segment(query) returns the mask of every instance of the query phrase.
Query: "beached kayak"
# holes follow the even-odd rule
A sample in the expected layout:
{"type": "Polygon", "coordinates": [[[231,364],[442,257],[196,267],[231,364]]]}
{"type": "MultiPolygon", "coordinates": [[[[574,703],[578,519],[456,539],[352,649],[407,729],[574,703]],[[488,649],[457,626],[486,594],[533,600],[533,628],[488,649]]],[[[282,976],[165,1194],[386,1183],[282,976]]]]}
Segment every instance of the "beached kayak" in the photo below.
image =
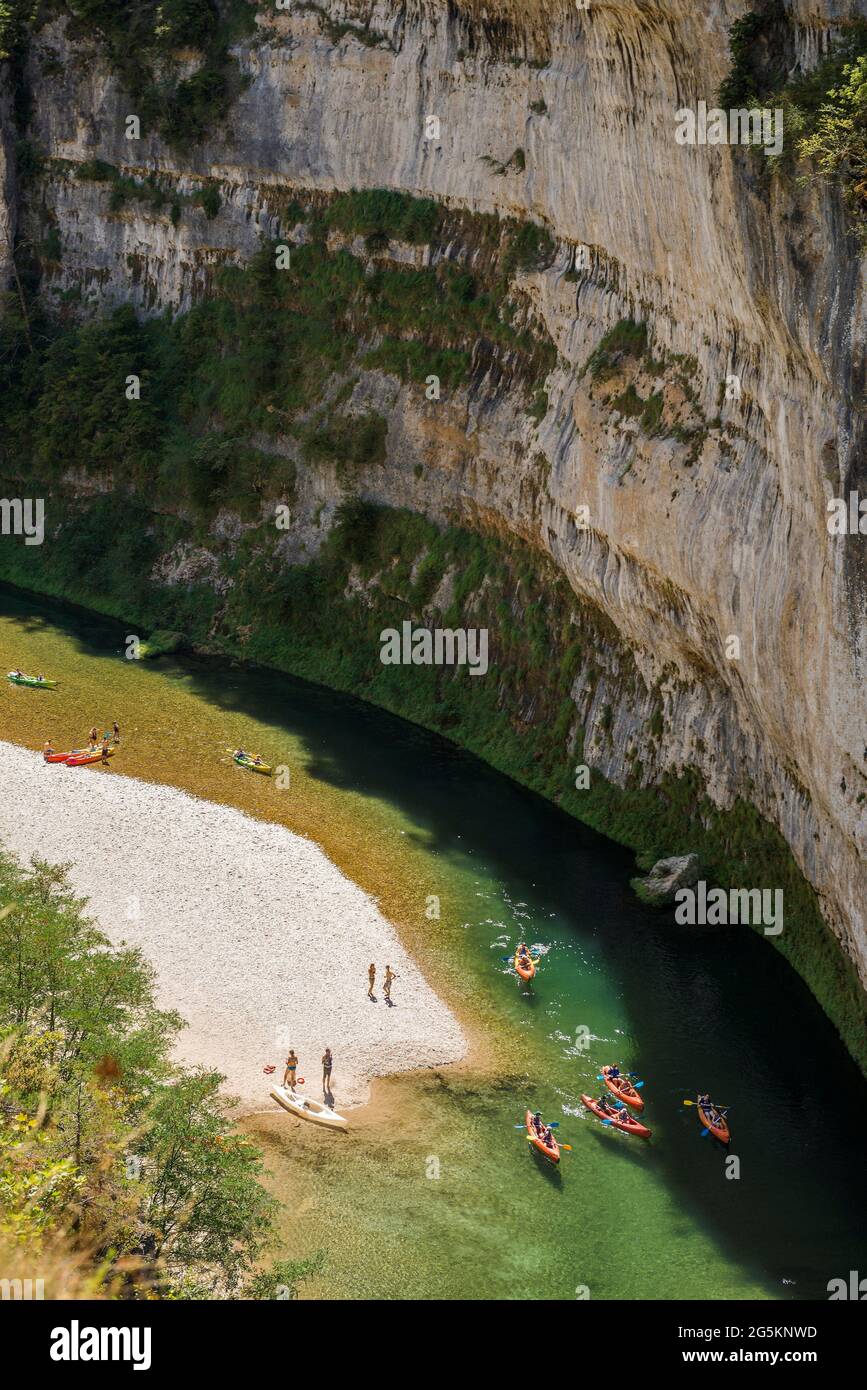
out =
{"type": "Polygon", "coordinates": [[[624,1109],[613,1115],[604,1111],[590,1096],[582,1094],[581,1099],[585,1106],[601,1120],[609,1122],[613,1127],[637,1137],[651,1138],[651,1131],[635,1119],[624,1109]]]}
{"type": "Polygon", "coordinates": [[[237,765],[244,767],[252,771],[266,775],[271,775],[272,770],[271,766],[261,763],[257,764],[253,758],[248,756],[240,758],[233,755],[233,759],[237,765]]]}
{"type": "Polygon", "coordinates": [[[637,1111],[642,1111],[644,1107],[644,1101],[630,1080],[622,1075],[616,1078],[610,1076],[612,1066],[602,1066],[601,1074],[609,1091],[618,1098],[637,1111]]]}
{"type": "Polygon", "coordinates": [[[111,757],[115,755],[116,749],[110,747],[106,751],[104,756],[101,748],[95,751],[87,750],[71,755],[66,758],[65,765],[69,767],[85,765],[102,761],[103,757],[111,757]]]}
{"type": "Polygon", "coordinates": [[[17,685],[41,689],[53,689],[57,687],[58,682],[54,680],[41,680],[36,677],[25,675],[18,675],[12,671],[7,674],[7,679],[11,682],[17,685]]]}
{"type": "Polygon", "coordinates": [[[730,1132],[725,1118],[716,1110],[712,1111],[701,1105],[697,1099],[697,1106],[700,1119],[704,1127],[708,1129],[712,1135],[724,1144],[729,1144],[731,1137],[730,1132]]]}
{"type": "Polygon", "coordinates": [[[42,754],[46,763],[65,763],[69,758],[83,754],[89,750],[80,749],[62,753],[42,754]]]}
{"type": "Polygon", "coordinates": [[[534,977],[536,970],[536,962],[530,957],[519,958],[517,951],[514,958],[514,967],[519,976],[525,981],[529,981],[534,977]]]}
{"type": "Polygon", "coordinates": [[[270,1093],[271,1097],[289,1112],[299,1117],[329,1128],[345,1130],[349,1127],[347,1119],[327,1107],[323,1103],[283,1087],[274,1087],[270,1093]]]}
{"type": "Polygon", "coordinates": [[[534,1147],[546,1158],[553,1163],[558,1163],[560,1156],[559,1145],[552,1138],[552,1147],[547,1146],[537,1134],[533,1125],[533,1112],[526,1110],[525,1122],[528,1135],[534,1147]]]}

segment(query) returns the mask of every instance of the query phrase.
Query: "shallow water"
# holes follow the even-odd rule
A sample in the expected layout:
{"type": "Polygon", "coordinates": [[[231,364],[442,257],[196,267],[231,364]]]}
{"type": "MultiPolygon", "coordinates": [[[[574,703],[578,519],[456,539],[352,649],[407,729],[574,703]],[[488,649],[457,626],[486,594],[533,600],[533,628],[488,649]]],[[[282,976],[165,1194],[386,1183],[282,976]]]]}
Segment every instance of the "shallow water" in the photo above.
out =
{"type": "Polygon", "coordinates": [[[378,1083],[375,1102],[346,1136],[326,1134],[281,1115],[263,1116],[250,1125],[265,1146],[276,1192],[287,1201],[282,1257],[323,1253],[322,1271],[307,1289],[339,1297],[572,1298],[585,1285],[592,1298],[825,1297],[827,1281],[862,1265],[867,1229],[862,1192],[866,1086],[807,990],[770,945],[749,932],[676,928],[671,917],[642,907],[630,892],[633,857],[432,735],[356,701],[270,672],[227,669],[191,659],[136,663],[123,660],[125,629],[75,610],[0,590],[0,667],[40,671],[63,681],[57,692],[0,689],[0,736],[37,748],[46,736],[78,745],[91,725],[122,724],[122,749],[110,769],[51,769],[58,777],[132,775],[170,783],[309,834],[382,905],[475,1041],[469,1061],[456,1069],[378,1083]],[[597,1069],[615,1059],[644,1076],[650,1144],[603,1129],[580,1105],[581,1091],[598,1091],[597,1069]],[[698,1086],[728,1105],[740,1178],[726,1178],[726,1156],[682,1103],[698,1086]],[[535,1156],[518,1128],[528,1103],[561,1122],[560,1137],[573,1145],[556,1172],[535,1156]],[[240,742],[292,771],[288,789],[235,768],[224,751],[240,742]],[[540,944],[546,953],[533,987],[521,986],[502,958],[519,938],[540,944]],[[440,920],[425,916],[430,894],[440,897],[440,920]]]}

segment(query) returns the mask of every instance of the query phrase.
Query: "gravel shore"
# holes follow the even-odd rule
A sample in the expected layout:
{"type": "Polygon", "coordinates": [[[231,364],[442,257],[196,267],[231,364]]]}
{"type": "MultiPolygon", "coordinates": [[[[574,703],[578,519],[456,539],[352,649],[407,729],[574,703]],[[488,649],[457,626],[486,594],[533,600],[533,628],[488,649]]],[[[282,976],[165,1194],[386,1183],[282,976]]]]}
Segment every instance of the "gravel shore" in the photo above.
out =
{"type": "Polygon", "coordinates": [[[288,1046],[295,1046],[308,1093],[321,1097],[321,1054],[329,1044],[335,1057],[333,1090],[338,1110],[366,1101],[370,1077],[458,1061],[467,1047],[457,1020],[427,984],[372,899],[342,873],[315,844],[278,825],[258,821],[233,808],[196,798],[178,790],[127,778],[112,770],[46,765],[40,754],[0,741],[3,793],[0,799],[0,845],[27,863],[31,855],[71,864],[70,879],[76,891],[90,900],[89,911],[112,942],[139,946],[157,971],[159,1005],[177,1010],[187,1022],[176,1049],[180,1061],[219,1069],[244,1111],[274,1108],[267,1090],[281,1076],[288,1046]],[[379,984],[387,962],[398,973],[389,1008],[379,984]],[[377,964],[376,1004],[367,999],[367,968],[372,960],[377,964]],[[273,1079],[262,1073],[266,1063],[278,1066],[273,1079]]]}

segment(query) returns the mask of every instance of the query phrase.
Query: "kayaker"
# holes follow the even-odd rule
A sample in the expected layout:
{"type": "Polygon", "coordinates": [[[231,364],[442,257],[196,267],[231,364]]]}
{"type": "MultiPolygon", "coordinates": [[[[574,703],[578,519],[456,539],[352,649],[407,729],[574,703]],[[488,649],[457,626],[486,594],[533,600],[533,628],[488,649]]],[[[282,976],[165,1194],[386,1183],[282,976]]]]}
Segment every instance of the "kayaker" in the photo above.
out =
{"type": "Polygon", "coordinates": [[[618,1066],[612,1065],[608,1071],[608,1076],[609,1080],[621,1078],[621,1074],[618,1066]]]}
{"type": "Polygon", "coordinates": [[[537,1134],[541,1137],[544,1127],[541,1112],[535,1112],[532,1117],[532,1125],[537,1134]]]}
{"type": "Polygon", "coordinates": [[[323,1090],[326,1095],[331,1092],[331,1080],[333,1065],[333,1057],[330,1047],[326,1046],[322,1059],[323,1073],[323,1090]]]}
{"type": "Polygon", "coordinates": [[[255,765],[263,765],[263,760],[261,755],[256,755],[253,760],[255,765]]]}
{"type": "Polygon", "coordinates": [[[390,991],[392,981],[397,978],[395,972],[392,971],[391,966],[387,964],[383,981],[383,989],[386,1000],[390,1003],[390,991]]]}
{"type": "Polygon", "coordinates": [[[376,968],[374,963],[370,963],[368,971],[368,977],[369,981],[368,996],[371,999],[375,999],[373,992],[376,974],[376,968]]]}
{"type": "Polygon", "coordinates": [[[283,1082],[283,1087],[288,1087],[294,1092],[296,1084],[296,1079],[298,1063],[298,1059],[293,1048],[290,1048],[285,1067],[283,1082]]]}

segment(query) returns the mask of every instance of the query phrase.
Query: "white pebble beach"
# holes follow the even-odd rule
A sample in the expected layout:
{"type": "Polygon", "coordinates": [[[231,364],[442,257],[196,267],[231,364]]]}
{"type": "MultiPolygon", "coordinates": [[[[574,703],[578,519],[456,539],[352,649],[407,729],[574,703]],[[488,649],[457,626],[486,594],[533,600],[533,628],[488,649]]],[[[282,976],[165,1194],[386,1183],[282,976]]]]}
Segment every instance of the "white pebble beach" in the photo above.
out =
{"type": "Polygon", "coordinates": [[[47,765],[40,754],[0,741],[3,793],[0,799],[0,845],[26,865],[31,856],[71,864],[70,881],[76,892],[89,900],[89,912],[112,943],[139,947],[156,970],[158,1004],[181,1014],[188,1025],[178,1037],[177,1060],[222,1071],[227,1093],[238,1097],[242,1112],[276,1108],[268,1089],[281,1078],[288,1045],[298,1053],[305,1092],[322,1099],[320,1056],[329,1044],[335,1056],[333,1090],[338,1111],[367,1101],[371,1077],[456,1062],[468,1048],[457,1020],[429,986],[373,900],[339,870],[316,844],[281,826],[256,820],[233,808],[199,799],[177,789],[128,778],[113,769],[47,765]],[[387,962],[397,973],[390,1008],[379,985],[387,962]],[[369,962],[377,963],[377,1004],[366,998],[369,962]],[[273,1077],[263,1074],[266,1064],[278,1067],[273,1077]]]}

